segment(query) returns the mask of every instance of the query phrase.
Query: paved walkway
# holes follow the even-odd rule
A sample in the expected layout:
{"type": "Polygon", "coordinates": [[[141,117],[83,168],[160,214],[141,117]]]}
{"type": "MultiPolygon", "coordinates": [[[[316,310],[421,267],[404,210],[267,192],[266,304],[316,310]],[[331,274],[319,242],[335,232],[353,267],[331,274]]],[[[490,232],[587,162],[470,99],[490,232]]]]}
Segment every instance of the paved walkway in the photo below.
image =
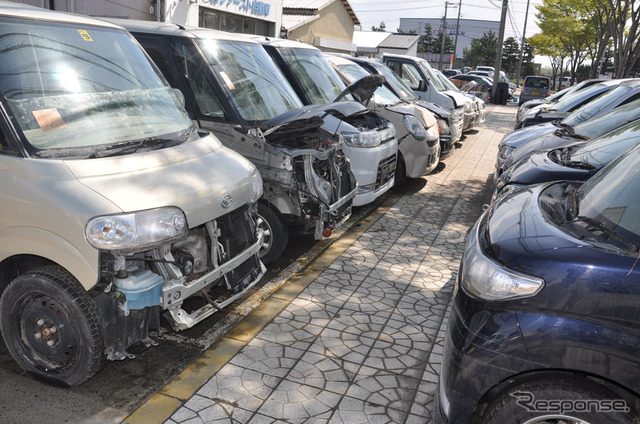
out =
{"type": "Polygon", "coordinates": [[[515,124],[516,104],[505,106],[488,105],[487,121],[466,137],[461,148],[446,160],[444,170],[426,177],[426,184],[419,191],[399,197],[339,239],[310,266],[277,291],[205,353],[203,357],[126,420],[130,424],[165,422],[171,424],[230,423],[430,423],[441,357],[446,318],[466,233],[490,198],[491,190],[488,183],[493,172],[498,142],[515,124]]]}

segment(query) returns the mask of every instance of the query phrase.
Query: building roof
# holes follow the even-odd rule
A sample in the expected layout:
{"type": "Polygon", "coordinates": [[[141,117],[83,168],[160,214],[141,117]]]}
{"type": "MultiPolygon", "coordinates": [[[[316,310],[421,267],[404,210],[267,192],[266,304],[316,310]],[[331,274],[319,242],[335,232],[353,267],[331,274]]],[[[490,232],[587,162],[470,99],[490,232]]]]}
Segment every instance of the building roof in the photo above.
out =
{"type": "Polygon", "coordinates": [[[370,49],[371,48],[376,49],[387,38],[393,34],[388,32],[374,31],[354,31],[353,36],[353,43],[357,45],[358,47],[370,49]]]}
{"type": "Polygon", "coordinates": [[[290,14],[297,15],[308,15],[326,7],[334,1],[341,1],[353,21],[354,25],[359,25],[361,24],[353,9],[347,0],[283,0],[283,20],[284,22],[284,17],[290,14]]]}
{"type": "Polygon", "coordinates": [[[419,38],[417,34],[396,34],[394,33],[385,38],[379,45],[379,47],[389,48],[404,49],[408,49],[412,47],[416,43],[417,43],[419,38]]]}
{"type": "Polygon", "coordinates": [[[292,31],[305,24],[313,21],[321,17],[318,15],[295,15],[283,14],[282,19],[282,26],[288,30],[288,31],[292,31]]]}

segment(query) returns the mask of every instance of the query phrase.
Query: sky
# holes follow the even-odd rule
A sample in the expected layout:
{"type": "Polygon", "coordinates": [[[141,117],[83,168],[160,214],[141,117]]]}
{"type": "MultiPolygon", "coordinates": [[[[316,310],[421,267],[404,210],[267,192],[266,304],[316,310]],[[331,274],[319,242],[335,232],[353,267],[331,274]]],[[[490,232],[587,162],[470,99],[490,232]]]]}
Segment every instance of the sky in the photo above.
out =
{"type": "MultiPolygon", "coordinates": [[[[393,2],[389,0],[348,0],[362,24],[362,30],[369,31],[373,25],[377,27],[384,21],[387,31],[394,32],[399,28],[400,18],[443,18],[445,13],[445,0],[405,0],[401,2],[393,2]]],[[[502,0],[462,0],[461,14],[460,19],[471,19],[500,21],[502,4],[502,0]]],[[[509,10],[505,30],[505,39],[512,36],[521,41],[525,20],[525,14],[527,6],[527,0],[508,0],[508,6],[509,10]]],[[[526,37],[529,37],[540,31],[535,22],[536,9],[534,5],[541,4],[543,0],[530,0],[526,31],[526,37]]],[[[447,13],[447,22],[458,18],[458,8],[461,0],[452,0],[448,2],[447,13]]]]}

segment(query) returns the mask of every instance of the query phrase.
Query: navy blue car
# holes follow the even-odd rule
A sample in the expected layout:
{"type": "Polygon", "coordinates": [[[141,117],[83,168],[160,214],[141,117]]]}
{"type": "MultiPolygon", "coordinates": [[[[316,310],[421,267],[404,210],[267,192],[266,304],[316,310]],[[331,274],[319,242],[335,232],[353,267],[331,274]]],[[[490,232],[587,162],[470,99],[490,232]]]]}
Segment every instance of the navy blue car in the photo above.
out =
{"type": "Polygon", "coordinates": [[[436,423],[639,423],[640,366],[640,148],[636,147],[621,155],[586,182],[550,182],[514,191],[499,199],[483,213],[470,232],[458,275],[446,336],[434,414],[436,423]]]}
{"type": "Polygon", "coordinates": [[[496,182],[494,198],[502,194],[506,191],[528,185],[555,180],[586,180],[624,152],[640,142],[640,120],[636,120],[622,127],[589,141],[566,147],[536,151],[516,162],[501,175],[496,182]]]}

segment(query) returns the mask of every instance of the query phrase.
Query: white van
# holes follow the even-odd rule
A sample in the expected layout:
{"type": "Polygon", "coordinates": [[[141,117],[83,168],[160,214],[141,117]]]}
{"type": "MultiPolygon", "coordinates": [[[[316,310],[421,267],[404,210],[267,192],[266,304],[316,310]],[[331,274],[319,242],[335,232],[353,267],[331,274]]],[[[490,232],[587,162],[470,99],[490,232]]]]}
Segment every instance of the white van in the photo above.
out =
{"type": "Polygon", "coordinates": [[[100,370],[106,361],[136,357],[131,351],[157,344],[149,335],[163,333],[159,318],[162,312],[176,331],[190,328],[234,300],[261,279],[265,269],[257,256],[263,239],[255,220],[255,205],[262,192],[262,180],[254,164],[222,145],[215,135],[196,129],[174,92],[131,35],[118,26],[79,15],[71,15],[15,4],[1,4],[0,12],[0,204],[0,331],[10,353],[22,368],[40,378],[72,387],[82,383],[100,370]]]}

